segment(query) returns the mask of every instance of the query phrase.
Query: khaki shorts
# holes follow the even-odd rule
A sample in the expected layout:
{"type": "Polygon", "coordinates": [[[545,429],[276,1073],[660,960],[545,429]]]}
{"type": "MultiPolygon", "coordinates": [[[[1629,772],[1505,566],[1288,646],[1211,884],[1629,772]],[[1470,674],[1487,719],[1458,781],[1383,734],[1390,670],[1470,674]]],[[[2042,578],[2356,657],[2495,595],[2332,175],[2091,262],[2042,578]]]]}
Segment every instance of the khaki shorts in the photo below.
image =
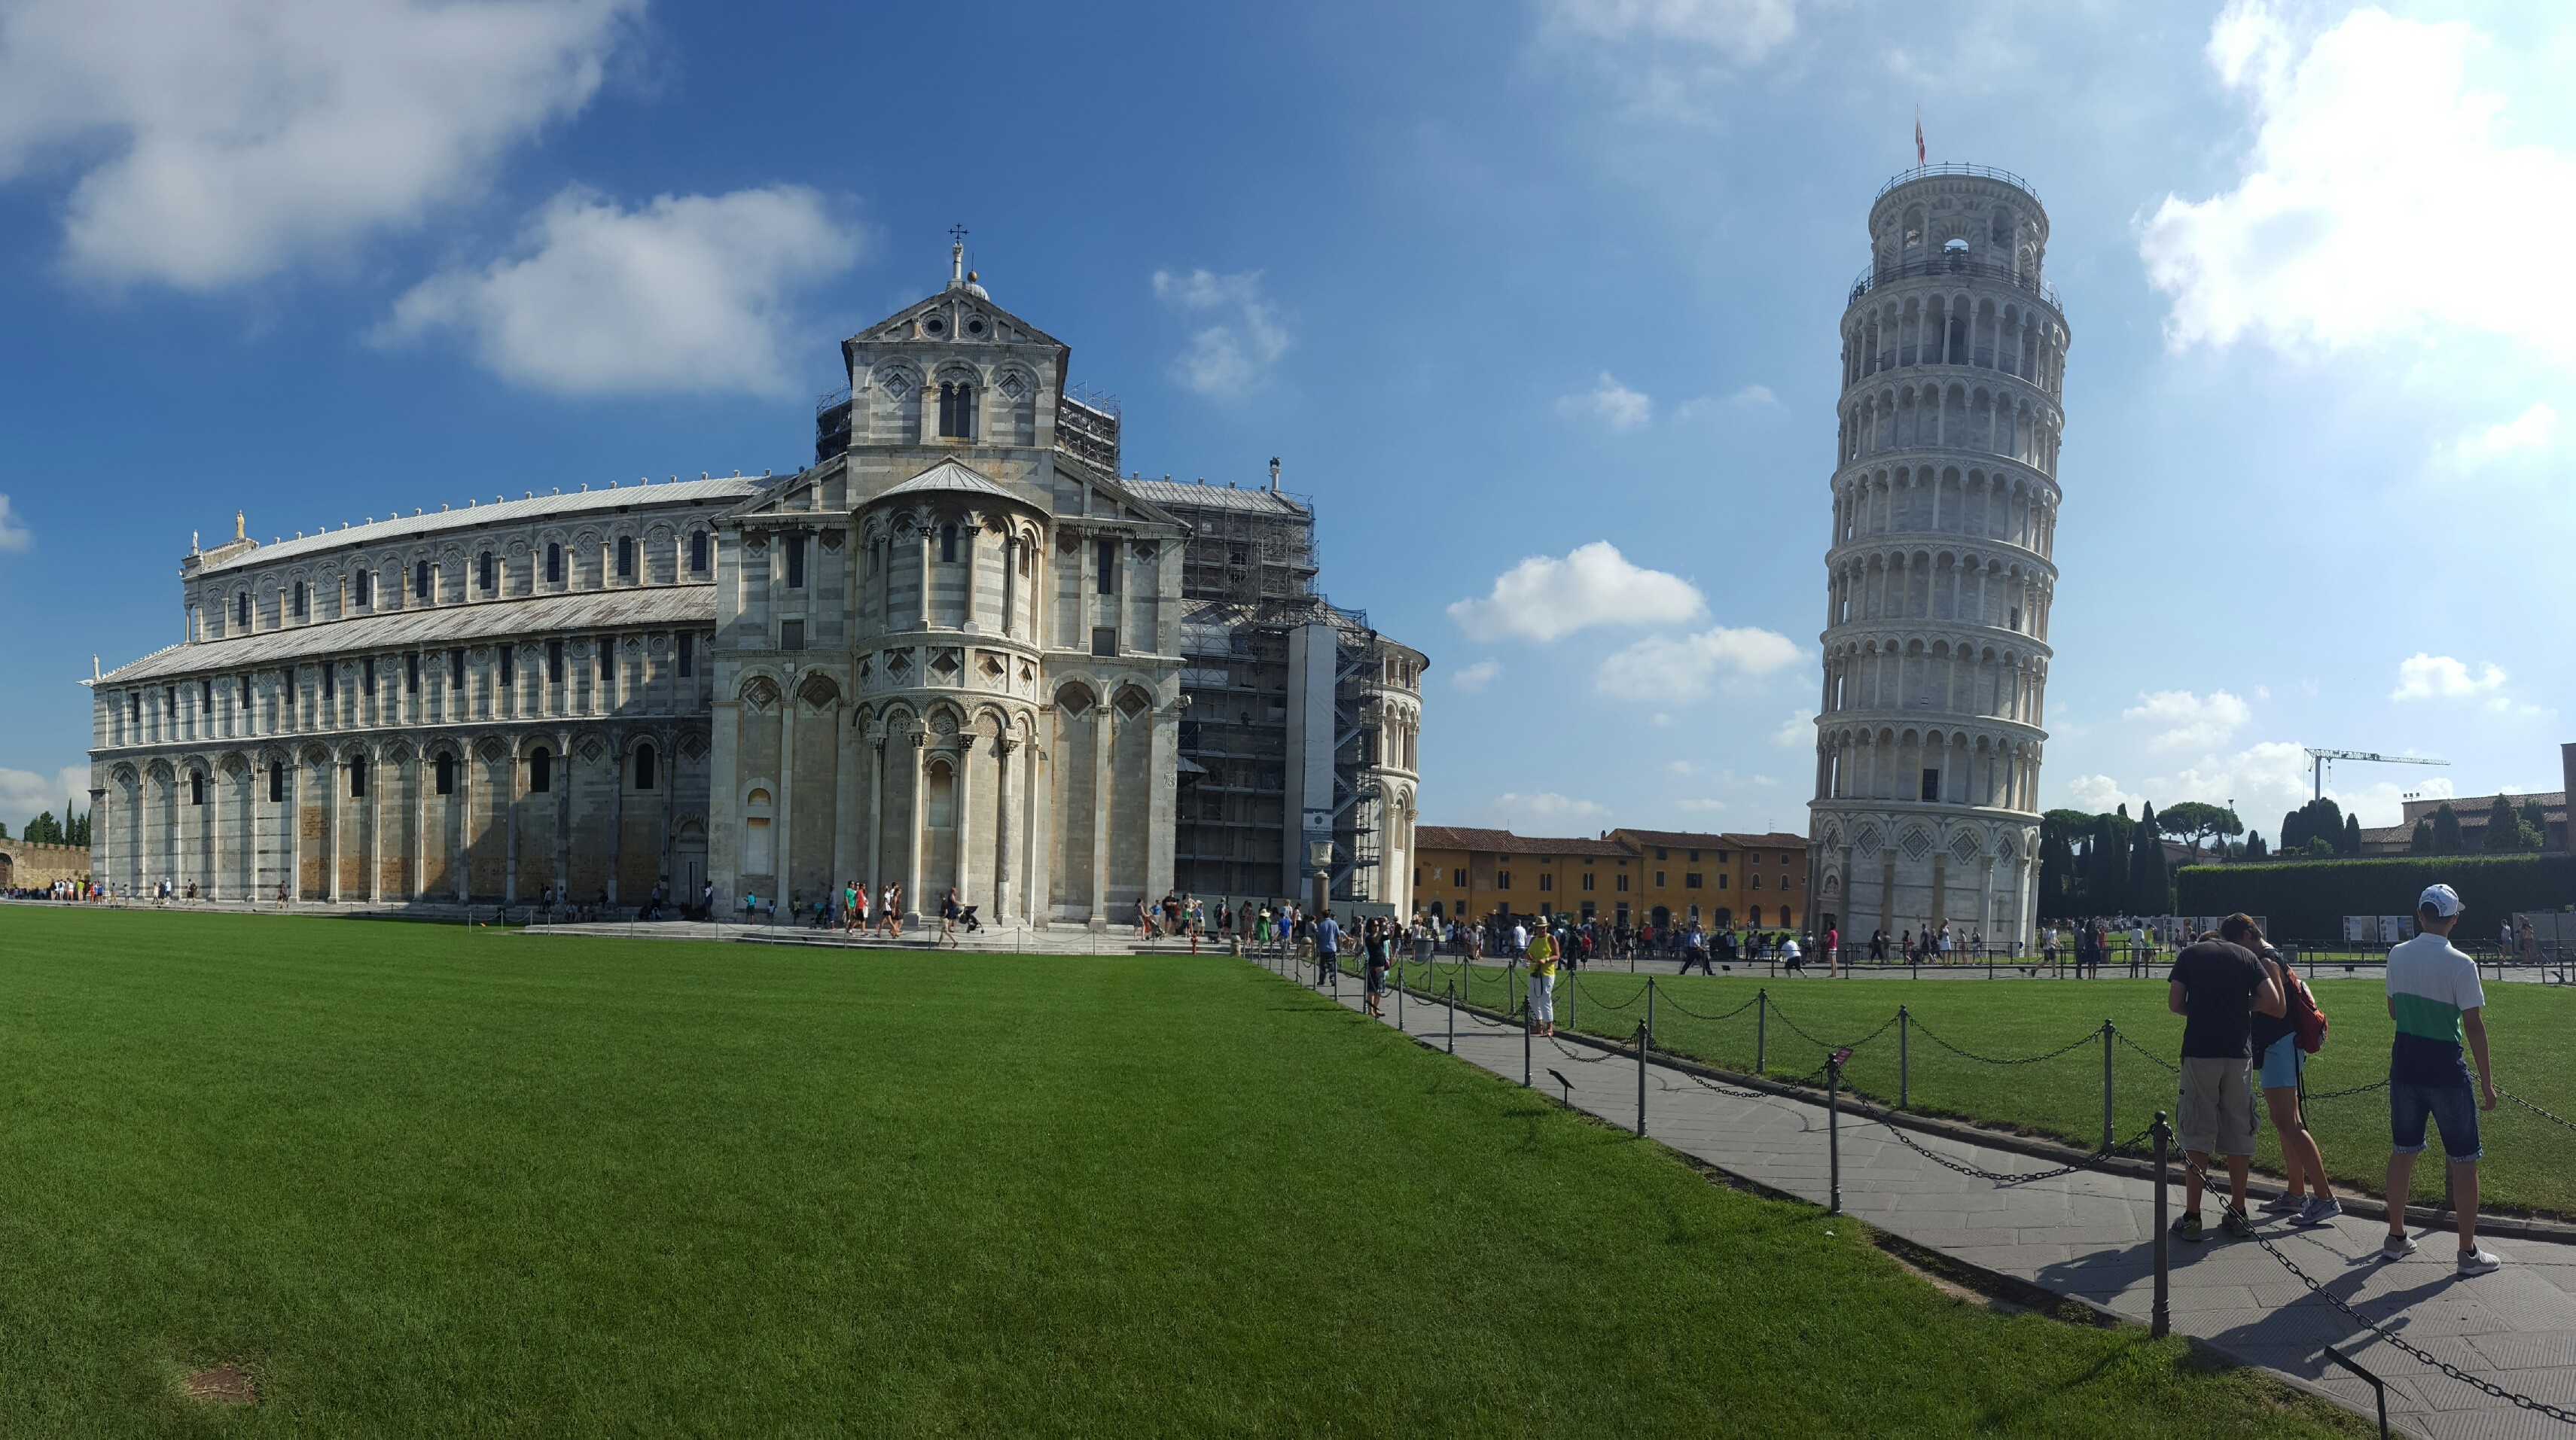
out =
{"type": "Polygon", "coordinates": [[[2184,1057],[2181,1061],[2181,1083],[2175,1126],[2183,1149],[2190,1153],[2252,1156],[2255,1148],[2256,1120],[2249,1082],[2250,1061],[2246,1058],[2184,1057]]]}

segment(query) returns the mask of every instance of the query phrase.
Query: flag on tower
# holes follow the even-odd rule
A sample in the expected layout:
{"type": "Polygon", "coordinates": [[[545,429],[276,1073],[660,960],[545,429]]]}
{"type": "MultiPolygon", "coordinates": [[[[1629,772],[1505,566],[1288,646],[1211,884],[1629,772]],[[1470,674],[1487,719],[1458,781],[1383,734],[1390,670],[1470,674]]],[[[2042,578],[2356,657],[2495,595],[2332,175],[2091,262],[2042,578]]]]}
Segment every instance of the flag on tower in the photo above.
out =
{"type": "Polygon", "coordinates": [[[1924,168],[1928,163],[1926,156],[1924,137],[1920,121],[1919,108],[1918,109],[1914,137],[1917,149],[1918,161],[1918,168],[1924,168]]]}

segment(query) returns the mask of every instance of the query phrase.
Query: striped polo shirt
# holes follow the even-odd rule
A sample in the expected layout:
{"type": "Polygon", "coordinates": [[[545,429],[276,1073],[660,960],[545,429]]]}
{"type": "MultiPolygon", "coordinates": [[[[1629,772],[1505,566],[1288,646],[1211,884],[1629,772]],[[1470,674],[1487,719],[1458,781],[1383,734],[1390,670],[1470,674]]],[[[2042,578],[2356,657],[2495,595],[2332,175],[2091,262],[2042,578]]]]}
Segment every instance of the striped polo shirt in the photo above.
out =
{"type": "Polygon", "coordinates": [[[2387,992],[2395,1025],[2390,1072],[2391,1082],[2435,1086],[2468,1085],[2470,1076],[2463,1056],[2461,1015],[2483,1006],[2482,988],[2475,963],[2443,936],[2426,933],[2395,946],[2389,953],[2386,974],[2387,992]]]}

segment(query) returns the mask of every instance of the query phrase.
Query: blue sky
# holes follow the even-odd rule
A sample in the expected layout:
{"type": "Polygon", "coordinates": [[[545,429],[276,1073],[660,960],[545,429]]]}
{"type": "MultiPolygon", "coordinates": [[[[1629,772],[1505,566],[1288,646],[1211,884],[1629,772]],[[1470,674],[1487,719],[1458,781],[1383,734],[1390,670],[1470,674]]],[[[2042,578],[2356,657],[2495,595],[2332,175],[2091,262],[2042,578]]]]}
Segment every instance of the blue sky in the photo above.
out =
{"type": "Polygon", "coordinates": [[[2440,755],[2450,770],[2347,767],[2332,788],[2371,823],[2393,822],[2400,790],[2557,789],[2567,590],[2576,309],[2560,252],[2576,221],[2576,15],[2559,6],[1594,0],[1440,4],[687,7],[639,0],[0,0],[0,591],[10,685],[0,689],[0,819],[14,826],[82,782],[90,655],[112,665],[178,638],[176,567],[192,533],[278,535],[481,494],[801,463],[842,335],[937,286],[957,222],[996,300],[1074,345],[1077,379],[1122,401],[1130,466],[1253,484],[1273,454],[1321,510],[1329,592],[1434,657],[1423,751],[1431,818],[1567,834],[1613,825],[1804,829],[1840,318],[1875,190],[1911,160],[1917,106],[1933,160],[1995,164],[2029,177],[2052,215],[2048,265],[2072,324],[2045,798],[2051,804],[2233,799],[2267,833],[2304,792],[2303,744],[2440,755]]]}

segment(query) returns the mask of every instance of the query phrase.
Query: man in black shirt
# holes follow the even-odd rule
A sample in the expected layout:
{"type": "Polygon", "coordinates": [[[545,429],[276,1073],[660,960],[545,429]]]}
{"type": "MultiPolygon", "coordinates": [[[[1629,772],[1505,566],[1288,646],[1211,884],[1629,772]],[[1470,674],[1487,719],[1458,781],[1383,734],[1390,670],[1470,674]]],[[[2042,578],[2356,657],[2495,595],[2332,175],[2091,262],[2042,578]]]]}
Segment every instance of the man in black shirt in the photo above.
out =
{"type": "Polygon", "coordinates": [[[2287,1007],[2279,984],[2250,951],[2209,934],[2179,953],[2169,978],[2169,1010],[2186,1017],[2176,1127],[2189,1162],[2185,1179],[2185,1212],[2173,1229],[2178,1238],[2197,1242],[2202,1236],[2201,1199],[2210,1154],[2225,1154],[2230,1181],[2230,1201],[2221,1225],[2231,1237],[2252,1233],[2245,1207],[2247,1176],[2255,1139],[2255,1118],[2249,1085],[2251,1017],[2255,1011],[2279,1018],[2287,1007]]]}

